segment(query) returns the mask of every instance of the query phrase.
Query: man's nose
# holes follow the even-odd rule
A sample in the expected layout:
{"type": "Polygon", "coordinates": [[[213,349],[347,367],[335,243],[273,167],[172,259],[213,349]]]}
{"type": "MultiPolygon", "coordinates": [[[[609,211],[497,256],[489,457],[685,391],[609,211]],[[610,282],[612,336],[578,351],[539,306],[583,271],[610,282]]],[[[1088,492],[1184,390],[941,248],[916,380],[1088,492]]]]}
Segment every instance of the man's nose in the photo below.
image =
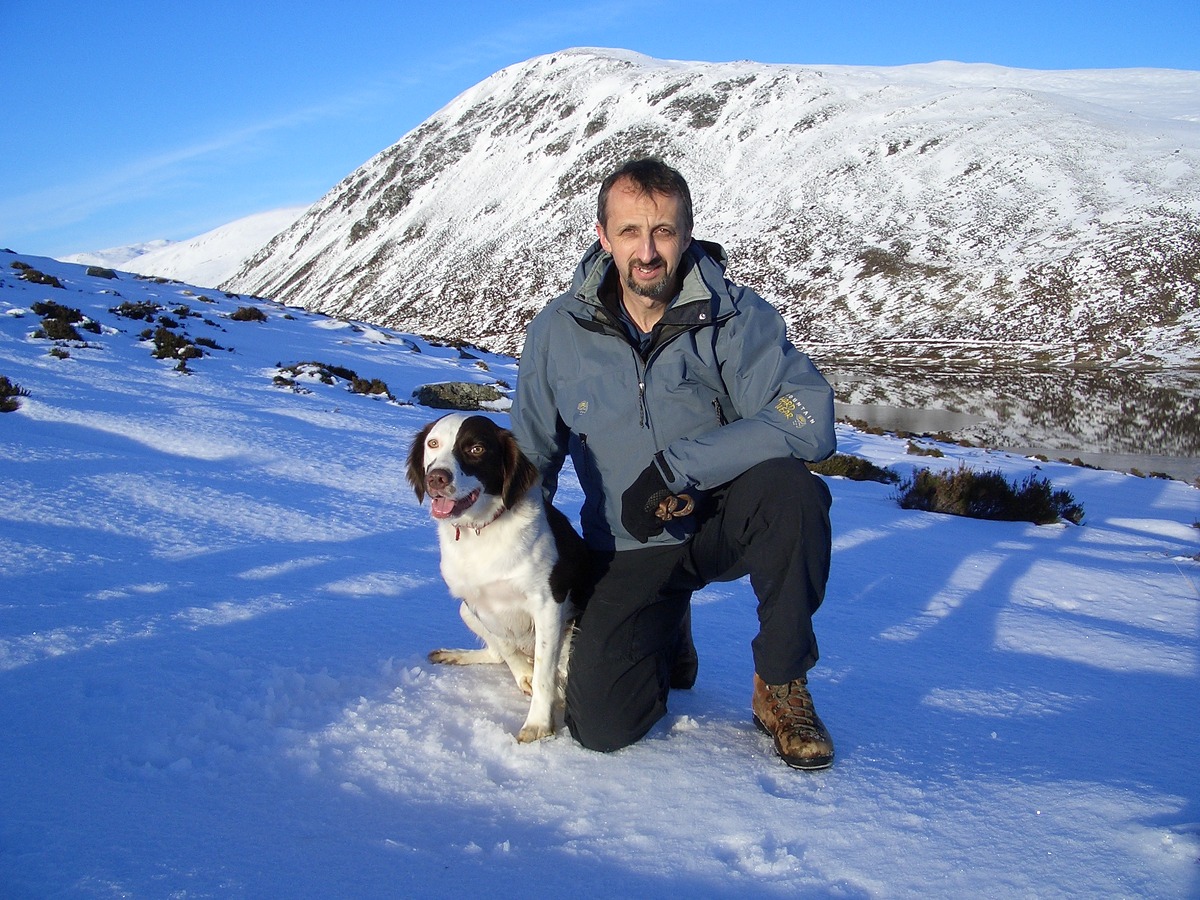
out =
{"type": "Polygon", "coordinates": [[[648,263],[657,260],[659,256],[653,233],[652,232],[642,237],[638,250],[640,262],[648,263]]]}

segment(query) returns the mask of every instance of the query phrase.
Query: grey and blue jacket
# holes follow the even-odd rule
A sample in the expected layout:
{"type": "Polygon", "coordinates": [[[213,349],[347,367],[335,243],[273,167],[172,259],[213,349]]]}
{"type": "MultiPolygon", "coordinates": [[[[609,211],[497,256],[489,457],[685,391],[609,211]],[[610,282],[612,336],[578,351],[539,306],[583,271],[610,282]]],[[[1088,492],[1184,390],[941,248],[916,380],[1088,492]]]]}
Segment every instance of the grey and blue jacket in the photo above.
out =
{"type": "MultiPolygon", "coordinates": [[[[806,356],[789,343],[781,314],[754,292],[725,278],[725,251],[717,244],[693,241],[680,262],[681,288],[654,329],[648,349],[640,348],[621,320],[616,291],[605,279],[616,278],[611,256],[595,243],[578,265],[570,290],[550,302],[530,323],[521,357],[512,425],[519,444],[542,473],[545,491],[552,499],[565,458],[570,456],[586,497],[580,516],[585,539],[597,550],[643,547],[621,525],[621,495],[656,457],[673,492],[705,492],[726,483],[760,462],[784,456],[819,462],[833,452],[836,445],[831,387],[806,356]]],[[[675,520],[650,545],[685,541],[690,534],[690,518],[675,520]]]]}

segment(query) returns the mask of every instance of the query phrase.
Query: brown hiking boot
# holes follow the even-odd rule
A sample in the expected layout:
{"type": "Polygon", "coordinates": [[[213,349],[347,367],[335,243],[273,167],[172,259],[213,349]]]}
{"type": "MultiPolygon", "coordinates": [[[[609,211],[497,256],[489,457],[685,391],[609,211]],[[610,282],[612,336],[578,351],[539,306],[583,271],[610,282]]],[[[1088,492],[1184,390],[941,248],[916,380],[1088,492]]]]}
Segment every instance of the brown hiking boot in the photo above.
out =
{"type": "Polygon", "coordinates": [[[782,685],[768,685],[755,673],[752,706],[755,722],[761,730],[773,738],[776,752],[790,767],[806,770],[824,769],[832,765],[834,754],[832,739],[816,712],[804,677],[782,685]]]}

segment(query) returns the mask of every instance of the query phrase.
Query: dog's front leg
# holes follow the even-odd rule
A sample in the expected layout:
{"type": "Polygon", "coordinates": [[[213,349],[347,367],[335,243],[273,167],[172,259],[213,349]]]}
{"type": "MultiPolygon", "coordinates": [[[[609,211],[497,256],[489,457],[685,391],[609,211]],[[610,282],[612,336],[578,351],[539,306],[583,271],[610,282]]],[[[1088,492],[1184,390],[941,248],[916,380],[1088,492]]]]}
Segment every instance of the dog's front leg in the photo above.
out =
{"type": "Polygon", "coordinates": [[[506,661],[505,656],[497,649],[494,637],[464,601],[459,608],[460,617],[470,630],[483,641],[485,646],[479,649],[436,649],[427,654],[430,661],[435,663],[456,665],[497,664],[506,661]]]}
{"type": "Polygon", "coordinates": [[[554,711],[559,673],[559,660],[564,634],[562,619],[562,606],[547,592],[539,603],[534,615],[534,655],[531,704],[526,720],[518,734],[518,741],[523,743],[536,741],[550,736],[555,732],[554,711]]]}

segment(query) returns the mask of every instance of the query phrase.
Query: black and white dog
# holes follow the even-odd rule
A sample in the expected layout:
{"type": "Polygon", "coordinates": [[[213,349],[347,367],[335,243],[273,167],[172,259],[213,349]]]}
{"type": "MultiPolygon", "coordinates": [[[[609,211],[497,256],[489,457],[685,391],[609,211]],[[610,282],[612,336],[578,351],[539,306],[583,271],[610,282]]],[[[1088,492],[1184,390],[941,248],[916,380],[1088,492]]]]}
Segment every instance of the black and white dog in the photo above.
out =
{"type": "Polygon", "coordinates": [[[467,627],[484,641],[484,649],[439,649],[428,654],[431,662],[452,664],[507,663],[520,690],[532,696],[528,715],[517,737],[520,742],[535,741],[553,734],[563,702],[572,628],[588,589],[588,550],[566,517],[543,499],[538,471],[520,450],[512,434],[484,416],[455,413],[427,425],[416,435],[408,457],[408,478],[420,503],[428,494],[438,529],[442,574],[452,594],[461,600],[460,614],[467,627]]]}

